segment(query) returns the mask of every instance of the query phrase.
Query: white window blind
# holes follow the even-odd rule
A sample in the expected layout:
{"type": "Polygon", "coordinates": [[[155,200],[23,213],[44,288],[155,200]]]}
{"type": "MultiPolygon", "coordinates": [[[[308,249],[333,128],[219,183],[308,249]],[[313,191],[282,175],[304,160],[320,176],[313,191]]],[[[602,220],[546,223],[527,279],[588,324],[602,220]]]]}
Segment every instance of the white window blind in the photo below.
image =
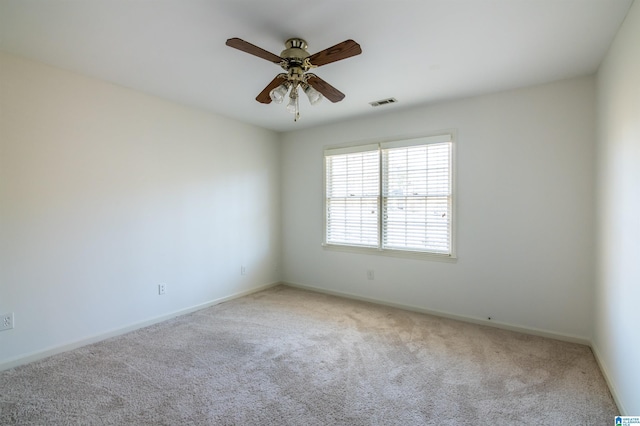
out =
{"type": "Polygon", "coordinates": [[[377,247],[379,238],[378,231],[379,175],[379,154],[377,149],[359,152],[343,152],[337,149],[333,154],[325,156],[326,188],[326,242],[332,244],[377,247]]]}
{"type": "Polygon", "coordinates": [[[332,149],[325,150],[326,226],[325,242],[330,245],[341,245],[367,247],[385,250],[421,252],[445,255],[452,255],[452,223],[453,205],[452,182],[452,148],[451,135],[438,136],[356,147],[332,149]]]}
{"type": "Polygon", "coordinates": [[[430,252],[444,254],[449,254],[451,250],[451,216],[452,204],[451,181],[451,142],[386,149],[382,149],[382,184],[383,188],[382,201],[382,248],[430,252]]]}

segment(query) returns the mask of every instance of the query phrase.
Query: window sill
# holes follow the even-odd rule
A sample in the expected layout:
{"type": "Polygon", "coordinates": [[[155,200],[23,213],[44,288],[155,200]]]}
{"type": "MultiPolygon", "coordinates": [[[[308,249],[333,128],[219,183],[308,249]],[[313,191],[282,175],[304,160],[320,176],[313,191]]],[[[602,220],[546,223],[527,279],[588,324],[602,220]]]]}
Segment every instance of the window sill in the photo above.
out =
{"type": "Polygon", "coordinates": [[[434,261],[438,261],[448,263],[457,263],[457,257],[453,255],[430,253],[415,251],[406,251],[398,250],[380,249],[365,247],[343,245],[339,245],[322,243],[323,250],[356,253],[363,254],[378,255],[401,258],[434,261]]]}

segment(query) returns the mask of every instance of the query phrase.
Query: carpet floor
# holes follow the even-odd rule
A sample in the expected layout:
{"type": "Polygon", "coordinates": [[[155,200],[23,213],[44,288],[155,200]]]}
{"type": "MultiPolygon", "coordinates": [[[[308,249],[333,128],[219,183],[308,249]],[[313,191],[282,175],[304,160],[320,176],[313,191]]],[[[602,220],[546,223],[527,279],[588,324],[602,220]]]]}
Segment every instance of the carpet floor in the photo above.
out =
{"type": "Polygon", "coordinates": [[[33,363],[0,372],[0,425],[112,424],[117,425],[451,425],[612,425],[617,409],[589,347],[281,286],[272,288],[33,363]]]}

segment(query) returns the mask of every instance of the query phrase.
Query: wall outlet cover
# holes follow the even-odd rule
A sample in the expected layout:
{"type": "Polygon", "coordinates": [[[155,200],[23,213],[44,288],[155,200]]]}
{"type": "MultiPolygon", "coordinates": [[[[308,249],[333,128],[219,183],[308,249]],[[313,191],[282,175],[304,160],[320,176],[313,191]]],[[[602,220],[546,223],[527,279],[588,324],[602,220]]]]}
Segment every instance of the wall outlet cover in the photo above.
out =
{"type": "Polygon", "coordinates": [[[13,311],[12,313],[4,314],[0,315],[0,331],[5,330],[13,329],[14,327],[14,316],[13,311]]]}

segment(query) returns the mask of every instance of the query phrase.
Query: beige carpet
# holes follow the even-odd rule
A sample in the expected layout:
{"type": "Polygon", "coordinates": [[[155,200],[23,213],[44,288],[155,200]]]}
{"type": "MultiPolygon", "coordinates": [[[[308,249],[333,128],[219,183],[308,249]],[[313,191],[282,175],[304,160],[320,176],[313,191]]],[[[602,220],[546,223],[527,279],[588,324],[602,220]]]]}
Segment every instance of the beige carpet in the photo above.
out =
{"type": "Polygon", "coordinates": [[[466,425],[610,425],[618,411],[588,347],[359,302],[280,286],[114,338],[0,373],[0,425],[116,424],[121,425],[466,425]]]}

